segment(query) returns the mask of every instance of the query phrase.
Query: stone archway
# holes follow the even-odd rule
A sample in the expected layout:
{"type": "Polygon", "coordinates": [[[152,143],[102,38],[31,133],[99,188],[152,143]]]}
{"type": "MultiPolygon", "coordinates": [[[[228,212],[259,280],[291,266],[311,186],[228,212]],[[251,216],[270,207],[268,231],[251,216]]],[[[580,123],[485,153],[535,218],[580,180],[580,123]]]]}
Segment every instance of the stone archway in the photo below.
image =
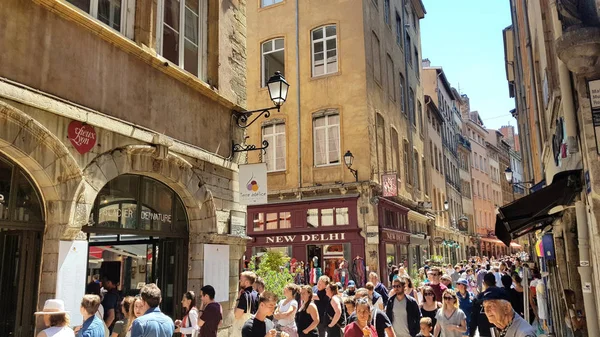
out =
{"type": "Polygon", "coordinates": [[[43,238],[43,243],[39,284],[38,306],[55,295],[57,275],[58,251],[60,239],[71,239],[79,233],[82,222],[78,220],[76,209],[79,209],[75,198],[83,188],[83,173],[75,159],[61,141],[40,123],[22,111],[5,102],[0,101],[0,152],[10,158],[29,174],[40,193],[44,209],[45,228],[43,238]]]}
{"type": "Polygon", "coordinates": [[[131,145],[112,150],[97,157],[87,165],[83,172],[85,186],[78,198],[78,205],[86,205],[86,215],[89,216],[95,199],[101,188],[110,181],[120,175],[127,174],[145,175],[156,179],[167,185],[177,193],[185,206],[188,218],[190,236],[213,233],[217,233],[217,223],[216,212],[212,194],[207,188],[198,171],[186,160],[176,154],[170,153],[163,157],[159,156],[159,149],[153,146],[145,145],[131,145]]]}

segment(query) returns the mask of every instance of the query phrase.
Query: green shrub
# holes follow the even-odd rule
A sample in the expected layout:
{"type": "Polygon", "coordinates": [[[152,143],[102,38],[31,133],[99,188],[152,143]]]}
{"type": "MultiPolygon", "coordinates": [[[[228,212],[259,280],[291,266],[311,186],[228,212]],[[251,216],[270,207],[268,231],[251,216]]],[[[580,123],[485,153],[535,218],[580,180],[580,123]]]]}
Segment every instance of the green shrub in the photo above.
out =
{"type": "Polygon", "coordinates": [[[294,279],[294,275],[289,271],[288,264],[290,257],[279,251],[269,251],[260,256],[258,267],[256,263],[258,256],[253,256],[249,265],[249,269],[254,271],[263,281],[265,285],[265,290],[271,291],[278,295],[281,300],[284,297],[283,290],[288,283],[293,283],[294,279]]]}

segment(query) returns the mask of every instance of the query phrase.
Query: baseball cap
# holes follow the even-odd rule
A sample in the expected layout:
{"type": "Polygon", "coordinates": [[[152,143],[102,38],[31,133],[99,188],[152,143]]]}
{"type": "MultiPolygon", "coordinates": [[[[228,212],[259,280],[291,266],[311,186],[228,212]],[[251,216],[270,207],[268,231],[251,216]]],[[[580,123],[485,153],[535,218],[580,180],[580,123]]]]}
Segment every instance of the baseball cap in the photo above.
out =
{"type": "Polygon", "coordinates": [[[468,286],[468,281],[466,279],[462,278],[460,280],[459,278],[456,282],[457,285],[460,284],[467,286],[468,286]]]}
{"type": "Polygon", "coordinates": [[[354,287],[356,286],[354,281],[352,280],[351,279],[348,283],[347,287],[354,287]]]}
{"type": "Polygon", "coordinates": [[[510,298],[508,294],[504,289],[497,287],[490,287],[484,291],[483,294],[482,299],[483,301],[490,300],[503,300],[510,301],[510,298]]]}

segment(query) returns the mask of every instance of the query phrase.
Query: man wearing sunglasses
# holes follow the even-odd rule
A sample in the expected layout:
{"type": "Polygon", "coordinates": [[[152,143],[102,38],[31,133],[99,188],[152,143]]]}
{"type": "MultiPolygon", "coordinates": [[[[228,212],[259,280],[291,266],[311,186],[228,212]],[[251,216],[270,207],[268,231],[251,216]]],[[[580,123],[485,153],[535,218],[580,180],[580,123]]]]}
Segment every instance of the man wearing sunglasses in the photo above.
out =
{"type": "Polygon", "coordinates": [[[427,273],[430,283],[428,284],[433,290],[435,294],[435,300],[438,302],[442,302],[442,296],[443,292],[448,288],[446,286],[440,283],[441,275],[442,277],[441,270],[439,267],[432,267],[427,273]]]}
{"type": "Polygon", "coordinates": [[[420,323],[421,313],[417,301],[410,296],[406,295],[404,291],[405,287],[405,280],[397,278],[393,280],[393,287],[395,296],[392,297],[388,300],[386,308],[386,313],[392,323],[393,329],[397,337],[414,337],[420,332],[420,323]]]}

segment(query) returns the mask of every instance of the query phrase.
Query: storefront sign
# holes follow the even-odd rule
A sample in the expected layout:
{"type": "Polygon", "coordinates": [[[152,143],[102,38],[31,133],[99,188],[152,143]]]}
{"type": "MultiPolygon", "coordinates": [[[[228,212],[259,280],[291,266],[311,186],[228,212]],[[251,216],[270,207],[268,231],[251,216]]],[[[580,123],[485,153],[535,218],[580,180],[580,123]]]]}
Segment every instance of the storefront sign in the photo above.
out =
{"type": "Polygon", "coordinates": [[[600,141],[599,137],[600,129],[600,79],[596,80],[590,81],[589,80],[588,85],[591,107],[592,116],[592,120],[594,128],[595,139],[596,141],[597,153],[600,154],[600,141]]]}
{"type": "Polygon", "coordinates": [[[390,197],[397,196],[397,173],[391,173],[389,174],[383,174],[381,179],[382,183],[383,195],[385,197],[390,197]]]}
{"type": "MultiPolygon", "coordinates": [[[[117,208],[109,208],[105,207],[100,209],[99,212],[100,217],[105,218],[116,218],[120,217],[127,218],[136,218],[136,210],[133,208],[125,208],[121,209],[117,208]]],[[[172,223],[172,214],[168,214],[156,213],[150,211],[142,210],[141,215],[141,220],[159,221],[165,223],[172,223]]]]}
{"type": "Polygon", "coordinates": [[[261,163],[257,164],[239,165],[240,200],[240,204],[245,205],[252,205],[267,204],[267,163],[261,163]]]}
{"type": "Polygon", "coordinates": [[[402,243],[409,243],[410,241],[410,234],[405,234],[388,231],[382,231],[383,239],[383,240],[388,241],[390,241],[402,243]]]}
{"type": "Polygon", "coordinates": [[[93,127],[89,125],[81,123],[80,121],[72,121],[68,127],[68,137],[70,141],[73,146],[80,154],[84,154],[88,152],[95,146],[96,142],[96,133],[93,127]]]}
{"type": "Polygon", "coordinates": [[[285,243],[308,242],[315,242],[320,241],[320,242],[345,240],[345,233],[326,233],[322,234],[301,234],[296,235],[294,234],[290,235],[274,236],[270,236],[265,238],[265,243],[285,243]]]}

